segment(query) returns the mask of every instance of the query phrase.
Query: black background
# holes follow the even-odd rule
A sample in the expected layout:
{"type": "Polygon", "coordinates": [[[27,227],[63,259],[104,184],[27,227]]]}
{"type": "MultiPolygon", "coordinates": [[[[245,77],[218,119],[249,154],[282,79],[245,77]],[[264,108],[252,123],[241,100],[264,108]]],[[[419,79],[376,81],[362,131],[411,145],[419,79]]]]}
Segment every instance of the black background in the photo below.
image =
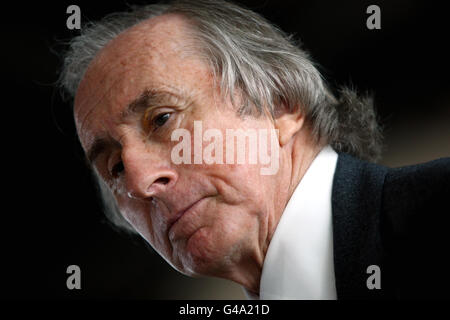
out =
{"type": "MultiPolygon", "coordinates": [[[[244,297],[238,287],[228,282],[205,279],[191,279],[177,273],[141,240],[115,232],[103,217],[90,174],[83,164],[82,153],[74,129],[70,102],[63,102],[54,86],[61,66],[62,42],[79,33],[66,28],[66,7],[71,4],[80,5],[83,23],[100,18],[108,13],[126,9],[124,1],[15,2],[1,4],[1,56],[3,85],[2,130],[3,194],[1,231],[1,297],[38,299],[55,298],[69,299],[88,298],[189,298],[231,299],[244,297]],[[66,267],[72,264],[79,265],[82,271],[82,289],[69,291],[66,286],[66,267]]],[[[239,1],[263,15],[289,33],[294,33],[320,65],[320,69],[331,85],[352,84],[360,90],[373,92],[379,117],[385,129],[386,149],[382,163],[393,166],[410,164],[450,155],[450,129],[449,30],[445,8],[430,1],[269,1],[239,1]],[[366,26],[366,9],[372,3],[381,7],[381,30],[368,30],[366,26]]]]}

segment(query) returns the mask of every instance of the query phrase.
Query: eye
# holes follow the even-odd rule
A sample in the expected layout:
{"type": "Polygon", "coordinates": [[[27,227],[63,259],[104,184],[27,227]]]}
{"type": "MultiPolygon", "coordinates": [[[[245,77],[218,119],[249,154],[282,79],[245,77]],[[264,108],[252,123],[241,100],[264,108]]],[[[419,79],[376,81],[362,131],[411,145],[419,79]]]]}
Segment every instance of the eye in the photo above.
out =
{"type": "Polygon", "coordinates": [[[113,165],[113,166],[111,170],[110,169],[110,173],[113,178],[117,178],[125,169],[122,161],[120,161],[113,165]]]}
{"type": "Polygon", "coordinates": [[[152,124],[153,124],[155,129],[156,129],[162,126],[167,122],[170,117],[170,113],[161,113],[152,120],[152,124]]]}

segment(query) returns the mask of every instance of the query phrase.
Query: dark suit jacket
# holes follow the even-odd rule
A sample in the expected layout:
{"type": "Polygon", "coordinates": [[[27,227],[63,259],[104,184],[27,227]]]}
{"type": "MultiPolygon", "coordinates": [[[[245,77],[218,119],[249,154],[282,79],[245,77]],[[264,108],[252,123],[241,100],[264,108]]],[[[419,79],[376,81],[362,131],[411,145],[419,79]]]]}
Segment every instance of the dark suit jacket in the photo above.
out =
{"type": "Polygon", "coordinates": [[[342,153],[339,155],[333,183],[332,200],[334,249],[336,285],[338,299],[383,299],[450,298],[450,158],[440,159],[422,164],[393,169],[363,161],[342,153]],[[381,276],[381,289],[369,290],[366,283],[369,276],[366,269],[371,265],[380,266],[381,276]]]}

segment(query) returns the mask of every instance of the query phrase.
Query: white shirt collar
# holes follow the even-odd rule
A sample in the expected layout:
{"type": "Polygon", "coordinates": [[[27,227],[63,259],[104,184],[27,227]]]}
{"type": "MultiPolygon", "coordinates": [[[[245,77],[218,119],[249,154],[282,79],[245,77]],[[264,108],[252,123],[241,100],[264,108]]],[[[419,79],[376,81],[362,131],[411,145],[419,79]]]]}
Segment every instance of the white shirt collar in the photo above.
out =
{"type": "MultiPolygon", "coordinates": [[[[333,237],[331,200],[333,179],[337,161],[338,155],[330,146],[325,146],[313,161],[292,195],[282,215],[269,245],[263,266],[260,284],[260,299],[336,299],[336,293],[333,254],[333,237]]],[[[250,299],[259,298],[244,290],[250,299]]]]}

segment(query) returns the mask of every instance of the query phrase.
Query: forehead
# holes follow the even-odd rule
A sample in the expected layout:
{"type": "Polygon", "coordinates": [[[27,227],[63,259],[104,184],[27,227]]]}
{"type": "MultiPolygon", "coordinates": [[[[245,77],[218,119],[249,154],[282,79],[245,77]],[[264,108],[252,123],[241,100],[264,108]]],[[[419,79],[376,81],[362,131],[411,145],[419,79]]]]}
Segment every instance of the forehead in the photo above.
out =
{"type": "Polygon", "coordinates": [[[179,91],[196,93],[207,87],[205,83],[209,82],[211,75],[206,65],[196,57],[188,32],[190,25],[183,17],[176,15],[164,15],[143,22],[127,30],[111,41],[99,52],[89,66],[76,94],[74,108],[74,115],[78,133],[83,146],[94,134],[95,122],[101,120],[105,126],[110,121],[146,90],[159,89],[172,89],[179,91]]]}

